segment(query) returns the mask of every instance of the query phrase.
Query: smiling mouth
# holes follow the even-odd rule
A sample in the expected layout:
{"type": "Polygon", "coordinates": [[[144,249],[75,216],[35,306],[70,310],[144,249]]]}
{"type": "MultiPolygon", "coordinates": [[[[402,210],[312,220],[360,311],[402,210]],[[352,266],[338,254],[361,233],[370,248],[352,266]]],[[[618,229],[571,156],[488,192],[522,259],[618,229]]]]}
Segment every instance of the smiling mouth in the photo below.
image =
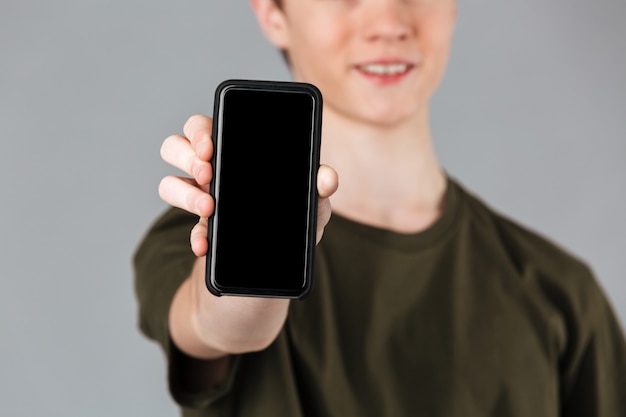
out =
{"type": "Polygon", "coordinates": [[[412,64],[404,63],[392,63],[388,64],[376,63],[357,65],[357,69],[365,73],[370,75],[383,76],[395,76],[404,74],[411,70],[413,66],[412,64]]]}

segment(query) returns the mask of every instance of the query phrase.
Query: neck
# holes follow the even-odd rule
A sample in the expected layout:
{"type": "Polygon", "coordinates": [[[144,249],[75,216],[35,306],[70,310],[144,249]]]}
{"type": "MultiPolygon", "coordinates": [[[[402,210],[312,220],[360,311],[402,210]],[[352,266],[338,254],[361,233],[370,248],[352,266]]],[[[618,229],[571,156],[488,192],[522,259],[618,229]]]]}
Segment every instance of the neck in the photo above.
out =
{"type": "Polygon", "coordinates": [[[351,219],[375,226],[403,232],[418,232],[431,225],[441,213],[446,184],[446,179],[436,157],[429,128],[427,109],[418,117],[391,126],[369,125],[349,120],[325,109],[321,162],[334,168],[339,174],[339,188],[331,200],[333,211],[351,219]]]}

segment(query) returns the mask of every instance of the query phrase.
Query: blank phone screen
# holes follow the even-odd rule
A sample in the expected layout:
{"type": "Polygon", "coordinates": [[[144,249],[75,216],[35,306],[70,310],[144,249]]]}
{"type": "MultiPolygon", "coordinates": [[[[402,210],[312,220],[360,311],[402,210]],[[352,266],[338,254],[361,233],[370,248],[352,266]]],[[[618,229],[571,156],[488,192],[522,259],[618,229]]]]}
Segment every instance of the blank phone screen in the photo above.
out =
{"type": "Polygon", "coordinates": [[[315,98],[305,91],[279,91],[231,87],[222,93],[218,123],[218,136],[216,146],[214,189],[216,208],[213,220],[213,282],[225,291],[276,295],[298,293],[305,287],[310,266],[313,241],[310,237],[316,233],[312,215],[316,207],[314,182],[319,160],[314,150],[315,98]]]}

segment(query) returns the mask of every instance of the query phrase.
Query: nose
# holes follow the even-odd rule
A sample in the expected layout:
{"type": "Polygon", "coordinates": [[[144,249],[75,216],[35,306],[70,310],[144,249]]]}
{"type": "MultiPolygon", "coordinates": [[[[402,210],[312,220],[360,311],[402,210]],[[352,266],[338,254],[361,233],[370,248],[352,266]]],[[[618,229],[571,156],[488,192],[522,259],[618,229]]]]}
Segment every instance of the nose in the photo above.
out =
{"type": "Polygon", "coordinates": [[[379,41],[390,42],[406,39],[411,32],[410,15],[407,9],[407,0],[369,0],[363,2],[363,32],[366,38],[370,41],[379,41]]]}

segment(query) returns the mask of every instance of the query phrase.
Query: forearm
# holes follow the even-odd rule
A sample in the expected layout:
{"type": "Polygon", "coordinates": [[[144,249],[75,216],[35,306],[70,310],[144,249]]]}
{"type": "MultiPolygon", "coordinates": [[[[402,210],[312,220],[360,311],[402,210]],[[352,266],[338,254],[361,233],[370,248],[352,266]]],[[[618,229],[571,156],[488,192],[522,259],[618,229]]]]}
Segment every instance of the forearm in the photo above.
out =
{"type": "Polygon", "coordinates": [[[224,296],[216,297],[207,290],[204,281],[205,258],[198,258],[194,265],[191,275],[179,288],[173,299],[169,315],[170,334],[173,342],[180,350],[193,357],[205,359],[214,359],[233,354],[262,350],[268,346],[277,336],[285,321],[290,300],[265,298],[224,296]]]}

